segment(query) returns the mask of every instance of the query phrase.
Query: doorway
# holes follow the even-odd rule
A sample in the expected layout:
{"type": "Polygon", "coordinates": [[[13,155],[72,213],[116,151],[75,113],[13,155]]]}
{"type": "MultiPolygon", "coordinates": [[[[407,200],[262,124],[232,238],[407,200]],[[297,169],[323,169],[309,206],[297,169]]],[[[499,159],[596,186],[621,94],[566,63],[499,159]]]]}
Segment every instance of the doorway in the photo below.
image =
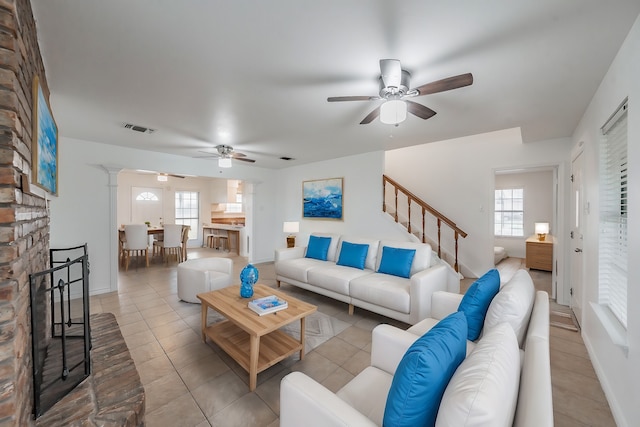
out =
{"type": "Polygon", "coordinates": [[[494,182],[495,194],[492,227],[494,247],[494,261],[496,265],[502,262],[507,262],[511,269],[523,268],[528,269],[537,289],[546,291],[553,300],[558,292],[556,261],[560,246],[556,243],[552,243],[552,250],[544,253],[550,258],[544,262],[544,266],[530,267],[527,262],[527,239],[537,239],[535,232],[535,223],[549,223],[549,235],[545,242],[557,242],[561,227],[558,221],[558,166],[550,165],[495,171],[494,182]]]}

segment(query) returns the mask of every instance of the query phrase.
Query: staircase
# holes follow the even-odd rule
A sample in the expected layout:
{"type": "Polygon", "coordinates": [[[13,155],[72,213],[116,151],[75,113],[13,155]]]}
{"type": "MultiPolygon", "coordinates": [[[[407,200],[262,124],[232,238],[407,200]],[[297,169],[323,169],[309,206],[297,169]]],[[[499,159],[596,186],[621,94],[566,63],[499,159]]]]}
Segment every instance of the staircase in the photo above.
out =
{"type": "Polygon", "coordinates": [[[403,226],[407,231],[423,243],[428,243],[437,248],[437,253],[440,258],[453,265],[454,270],[459,274],[458,249],[458,242],[460,237],[465,238],[468,234],[462,230],[452,221],[388,176],[383,175],[383,203],[382,210],[393,218],[395,222],[403,226]],[[443,239],[443,227],[446,234],[443,239]],[[454,247],[448,247],[447,243],[454,247]]]}

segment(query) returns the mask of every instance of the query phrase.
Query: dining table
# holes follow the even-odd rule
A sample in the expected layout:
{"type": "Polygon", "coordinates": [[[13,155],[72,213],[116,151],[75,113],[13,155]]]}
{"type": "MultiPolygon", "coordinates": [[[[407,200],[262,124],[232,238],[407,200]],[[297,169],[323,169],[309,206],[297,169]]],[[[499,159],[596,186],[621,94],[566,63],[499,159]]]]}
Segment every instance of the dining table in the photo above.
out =
{"type": "MultiPolygon", "coordinates": [[[[187,260],[187,249],[188,233],[191,226],[183,225],[182,253],[182,257],[181,262],[187,260]]],[[[124,226],[121,226],[118,230],[119,252],[119,256],[121,260],[123,257],[123,245],[126,240],[124,226]]],[[[161,226],[148,226],[147,231],[148,236],[155,236],[164,234],[164,228],[161,226]]]]}

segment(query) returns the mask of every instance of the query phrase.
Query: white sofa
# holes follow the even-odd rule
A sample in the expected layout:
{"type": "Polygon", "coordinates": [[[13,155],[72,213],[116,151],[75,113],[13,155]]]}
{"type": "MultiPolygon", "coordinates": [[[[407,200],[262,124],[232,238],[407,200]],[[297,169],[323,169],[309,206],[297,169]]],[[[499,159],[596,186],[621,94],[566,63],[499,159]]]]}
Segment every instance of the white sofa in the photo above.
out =
{"type": "Polygon", "coordinates": [[[410,324],[414,324],[431,315],[431,295],[436,291],[459,292],[459,275],[433,252],[430,245],[421,243],[381,240],[331,234],[315,233],[311,235],[331,238],[326,261],[305,257],[307,246],[282,249],[275,249],[275,270],[278,287],[283,282],[321,294],[349,304],[349,312],[352,313],[355,306],[410,324]],[[416,249],[411,266],[409,279],[378,272],[384,246],[393,248],[416,249]],[[369,245],[364,268],[360,269],[336,264],[340,256],[342,242],[369,245]]]}
{"type": "MultiPolygon", "coordinates": [[[[532,308],[527,306],[528,290],[520,293],[520,287],[533,285],[527,272],[523,270],[515,275],[494,298],[487,314],[480,340],[467,345],[467,356],[448,383],[437,413],[436,426],[496,426],[541,427],[553,426],[553,413],[549,347],[549,305],[547,292],[538,291],[532,299],[532,308]],[[520,334],[523,342],[519,351],[518,344],[520,334]],[[506,331],[511,335],[510,341],[504,338],[506,331]],[[502,315],[503,322],[495,317],[502,315]]],[[[300,426],[381,426],[387,398],[395,371],[407,349],[420,337],[420,333],[431,328],[439,319],[426,320],[405,331],[386,324],[375,327],[372,337],[371,364],[335,394],[301,372],[293,372],[282,379],[280,395],[280,427],[300,426]]],[[[433,296],[433,306],[438,308],[435,316],[441,317],[457,310],[462,295],[436,291],[433,296]]]]}

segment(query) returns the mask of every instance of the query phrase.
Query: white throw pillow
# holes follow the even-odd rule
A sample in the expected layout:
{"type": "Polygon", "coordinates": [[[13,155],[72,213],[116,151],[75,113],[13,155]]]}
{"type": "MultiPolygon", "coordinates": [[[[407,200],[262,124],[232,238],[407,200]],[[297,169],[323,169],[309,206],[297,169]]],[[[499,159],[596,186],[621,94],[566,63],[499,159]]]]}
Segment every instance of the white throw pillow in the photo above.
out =
{"type": "Polygon", "coordinates": [[[479,340],[474,350],[460,365],[449,382],[440,404],[435,427],[481,427],[490,426],[494,427],[511,426],[513,421],[518,394],[520,374],[520,358],[518,345],[514,331],[508,324],[502,323],[484,333],[483,337],[479,340]]]}
{"type": "Polygon", "coordinates": [[[526,270],[518,270],[512,278],[504,285],[493,299],[487,311],[485,318],[483,330],[485,331],[503,322],[509,323],[516,334],[519,347],[523,346],[524,341],[532,309],[535,296],[535,288],[532,280],[529,274],[526,270]]]}

